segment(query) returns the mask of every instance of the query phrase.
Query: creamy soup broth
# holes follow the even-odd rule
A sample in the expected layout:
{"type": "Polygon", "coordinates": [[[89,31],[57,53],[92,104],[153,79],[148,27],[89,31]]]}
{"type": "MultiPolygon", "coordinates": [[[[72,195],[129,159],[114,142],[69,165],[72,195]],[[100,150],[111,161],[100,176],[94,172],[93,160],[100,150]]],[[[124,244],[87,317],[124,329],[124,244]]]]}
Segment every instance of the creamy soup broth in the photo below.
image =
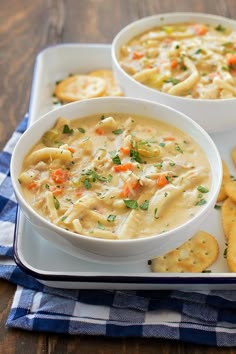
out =
{"type": "Polygon", "coordinates": [[[217,99],[232,98],[236,96],[236,32],[220,24],[213,25],[198,23],[181,23],[175,24],[165,25],[151,29],[137,36],[121,47],[119,60],[123,69],[137,81],[149,87],[172,95],[199,99],[217,99]]]}
{"type": "Polygon", "coordinates": [[[55,126],[45,134],[24,159],[23,166],[19,179],[25,197],[29,204],[42,216],[56,225],[76,233],[95,237],[113,239],[141,238],[168,231],[192,218],[207,201],[208,194],[211,184],[211,178],[210,167],[207,158],[198,144],[190,137],[178,129],[163,122],[145,117],[135,116],[124,114],[110,114],[103,116],[93,116],[71,121],[64,118],[59,118],[55,126]]]}

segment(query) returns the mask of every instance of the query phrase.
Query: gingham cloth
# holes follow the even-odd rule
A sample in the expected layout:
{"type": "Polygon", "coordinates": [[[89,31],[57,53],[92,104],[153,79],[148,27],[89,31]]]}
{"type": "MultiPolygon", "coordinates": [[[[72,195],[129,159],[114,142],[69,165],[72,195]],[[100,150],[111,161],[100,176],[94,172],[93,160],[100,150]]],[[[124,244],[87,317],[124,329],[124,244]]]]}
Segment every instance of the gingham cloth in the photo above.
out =
{"type": "Polygon", "coordinates": [[[98,335],[117,337],[151,337],[172,339],[216,346],[236,346],[236,291],[191,292],[177,291],[125,291],[91,290],[65,290],[52,288],[45,286],[20,270],[15,264],[12,257],[12,248],[15,218],[17,205],[12,188],[9,170],[11,154],[16,142],[27,126],[27,116],[26,116],[0,155],[0,277],[18,285],[7,321],[6,326],[19,328],[32,331],[42,331],[69,334],[98,335]]]}

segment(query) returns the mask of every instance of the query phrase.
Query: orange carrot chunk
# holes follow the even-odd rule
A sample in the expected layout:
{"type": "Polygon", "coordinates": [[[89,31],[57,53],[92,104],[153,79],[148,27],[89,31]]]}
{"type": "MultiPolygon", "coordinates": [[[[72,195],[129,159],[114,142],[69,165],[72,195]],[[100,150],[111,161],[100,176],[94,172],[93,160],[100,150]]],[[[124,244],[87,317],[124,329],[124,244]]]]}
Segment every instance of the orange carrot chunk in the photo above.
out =
{"type": "Polygon", "coordinates": [[[206,25],[202,24],[197,24],[193,26],[193,28],[196,34],[199,35],[203,35],[207,33],[208,29],[206,25]]]}
{"type": "Polygon", "coordinates": [[[169,183],[166,177],[166,175],[162,174],[164,175],[160,175],[157,180],[157,185],[160,189],[161,188],[168,184],[169,183]]]}
{"type": "Polygon", "coordinates": [[[231,53],[227,53],[226,58],[227,56],[227,61],[228,65],[236,65],[236,55],[235,55],[231,53]]]}
{"type": "Polygon", "coordinates": [[[114,167],[115,172],[120,172],[129,170],[133,170],[133,166],[134,167],[132,163],[124,163],[126,164],[116,165],[114,167]]]}
{"type": "Polygon", "coordinates": [[[51,173],[51,177],[52,179],[55,183],[60,184],[64,183],[68,178],[68,171],[64,170],[63,170],[60,168],[55,170],[51,173]]]}
{"type": "Polygon", "coordinates": [[[96,134],[99,135],[104,135],[105,133],[105,131],[104,130],[100,128],[96,128],[95,131],[96,134]]]}
{"type": "Polygon", "coordinates": [[[126,198],[128,197],[130,193],[130,189],[135,190],[139,187],[139,183],[138,181],[134,181],[132,182],[128,184],[129,183],[124,183],[122,190],[120,194],[121,197],[126,198]]]}
{"type": "Polygon", "coordinates": [[[145,54],[136,51],[134,53],[133,51],[132,58],[133,60],[134,58],[134,60],[142,58],[144,55],[145,54]]]}
{"type": "Polygon", "coordinates": [[[124,154],[125,155],[129,155],[130,153],[130,148],[128,147],[120,147],[120,152],[124,154]]]}
{"type": "Polygon", "coordinates": [[[178,63],[176,59],[173,59],[171,62],[171,67],[172,69],[176,68],[178,63]]]}
{"type": "Polygon", "coordinates": [[[171,136],[166,136],[168,137],[164,137],[163,140],[166,141],[175,141],[175,138],[171,136]]]}
{"type": "Polygon", "coordinates": [[[32,182],[28,184],[27,188],[29,189],[27,190],[31,190],[35,188],[35,186],[36,188],[38,184],[36,183],[38,182],[33,181],[32,182]]]}

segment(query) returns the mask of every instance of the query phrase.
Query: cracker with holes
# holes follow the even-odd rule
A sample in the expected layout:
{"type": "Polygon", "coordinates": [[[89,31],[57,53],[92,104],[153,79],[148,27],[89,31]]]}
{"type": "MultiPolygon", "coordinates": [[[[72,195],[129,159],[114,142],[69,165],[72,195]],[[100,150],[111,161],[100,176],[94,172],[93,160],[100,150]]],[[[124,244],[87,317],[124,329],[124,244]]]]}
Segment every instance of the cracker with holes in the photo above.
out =
{"type": "Polygon", "coordinates": [[[230,230],[228,240],[227,255],[226,260],[227,258],[227,263],[230,271],[232,272],[236,272],[236,223],[234,223],[230,230]]]}
{"type": "Polygon", "coordinates": [[[71,102],[80,100],[85,99],[98,97],[102,96],[105,92],[107,87],[106,82],[103,78],[88,76],[90,75],[75,75],[67,78],[58,83],[55,89],[54,95],[60,100],[64,102],[71,102]]]}
{"type": "Polygon", "coordinates": [[[208,233],[203,231],[200,231],[193,236],[193,237],[178,248],[166,254],[153,259],[151,263],[151,268],[153,272],[201,272],[207,269],[218,257],[219,249],[218,243],[214,237],[208,233]]]}
{"type": "Polygon", "coordinates": [[[225,185],[225,192],[230,199],[236,203],[236,180],[234,180],[227,182],[225,185]]]}
{"type": "Polygon", "coordinates": [[[93,71],[88,74],[91,76],[103,78],[106,82],[107,86],[105,93],[102,95],[107,96],[122,96],[123,94],[115,79],[111,70],[105,69],[101,69],[99,70],[93,71]]]}
{"type": "Polygon", "coordinates": [[[225,238],[228,239],[230,231],[234,224],[236,224],[236,204],[231,198],[227,198],[223,203],[222,205],[221,212],[222,221],[225,238]]]}
{"type": "Polygon", "coordinates": [[[222,181],[220,191],[218,195],[217,202],[221,202],[225,200],[227,197],[227,195],[225,191],[225,184],[229,182],[230,182],[230,175],[228,167],[224,160],[222,160],[222,164],[223,172],[222,181]]]}

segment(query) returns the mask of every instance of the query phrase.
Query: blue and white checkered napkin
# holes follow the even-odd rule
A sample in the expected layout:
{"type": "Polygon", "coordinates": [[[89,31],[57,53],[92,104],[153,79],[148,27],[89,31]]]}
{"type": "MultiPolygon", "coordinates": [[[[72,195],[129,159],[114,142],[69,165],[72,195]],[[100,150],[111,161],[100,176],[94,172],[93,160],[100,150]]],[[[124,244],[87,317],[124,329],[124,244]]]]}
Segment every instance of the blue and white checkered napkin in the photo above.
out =
{"type": "Polygon", "coordinates": [[[125,291],[91,290],[65,290],[46,287],[30,276],[22,272],[14,263],[12,256],[12,250],[15,216],[17,204],[13,192],[9,172],[9,166],[12,150],[16,142],[27,126],[27,116],[20,125],[0,155],[0,277],[18,285],[6,325],[12,327],[35,331],[45,331],[69,334],[100,335],[117,337],[134,336],[164,338],[218,346],[236,346],[236,291],[228,291],[194,292],[174,291],[125,291]]]}

